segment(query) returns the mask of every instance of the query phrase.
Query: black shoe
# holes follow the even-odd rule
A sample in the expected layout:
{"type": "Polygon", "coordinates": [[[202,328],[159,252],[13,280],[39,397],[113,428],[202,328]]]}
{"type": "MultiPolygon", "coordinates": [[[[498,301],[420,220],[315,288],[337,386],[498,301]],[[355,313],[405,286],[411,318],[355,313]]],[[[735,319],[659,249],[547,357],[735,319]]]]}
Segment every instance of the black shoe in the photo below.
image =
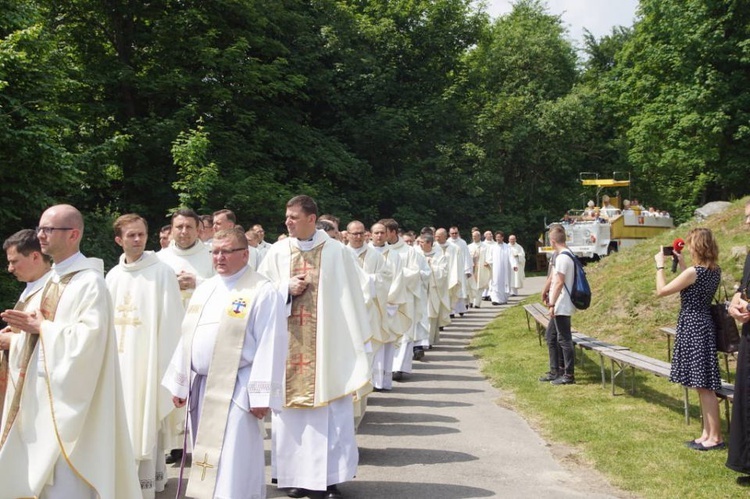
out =
{"type": "Polygon", "coordinates": [[[497,306],[501,304],[498,302],[493,302],[495,301],[491,302],[491,304],[497,306]]]}
{"type": "Polygon", "coordinates": [[[464,316],[464,313],[459,313],[459,316],[462,317],[464,316]]]}
{"type": "Polygon", "coordinates": [[[403,379],[403,375],[404,373],[400,371],[395,371],[397,372],[393,372],[392,376],[392,380],[395,381],[402,381],[403,379]]]}
{"type": "Polygon", "coordinates": [[[482,301],[490,301],[490,297],[484,297],[483,296],[482,301]]]}
{"type": "Polygon", "coordinates": [[[449,314],[449,316],[451,319],[455,318],[455,314],[449,314]]]}
{"type": "Polygon", "coordinates": [[[553,385],[562,385],[575,384],[575,380],[573,376],[571,375],[563,375],[558,377],[550,382],[553,385]]]}
{"type": "Polygon", "coordinates": [[[336,485],[330,485],[329,487],[328,485],[326,492],[323,496],[326,499],[343,499],[343,496],[339,490],[336,485]]]}
{"type": "Polygon", "coordinates": [[[423,348],[421,347],[414,347],[413,356],[413,360],[420,360],[424,357],[425,353],[423,348]]]}
{"type": "Polygon", "coordinates": [[[542,376],[537,379],[541,382],[550,382],[558,378],[558,377],[557,373],[547,372],[542,376]]]}
{"type": "Polygon", "coordinates": [[[741,486],[746,487],[750,486],[750,476],[746,475],[736,477],[736,481],[737,485],[741,486]]]}
{"type": "Polygon", "coordinates": [[[306,497],[312,492],[306,489],[302,488],[293,487],[293,488],[286,489],[286,493],[288,497],[295,498],[299,498],[306,497]]]}
{"type": "Polygon", "coordinates": [[[696,443],[690,447],[694,450],[703,451],[722,450],[726,448],[725,442],[720,442],[712,446],[706,446],[701,443],[696,443]]]}
{"type": "Polygon", "coordinates": [[[173,464],[181,461],[183,454],[183,450],[181,449],[172,449],[168,455],[167,455],[165,460],[166,464],[173,464]]]}

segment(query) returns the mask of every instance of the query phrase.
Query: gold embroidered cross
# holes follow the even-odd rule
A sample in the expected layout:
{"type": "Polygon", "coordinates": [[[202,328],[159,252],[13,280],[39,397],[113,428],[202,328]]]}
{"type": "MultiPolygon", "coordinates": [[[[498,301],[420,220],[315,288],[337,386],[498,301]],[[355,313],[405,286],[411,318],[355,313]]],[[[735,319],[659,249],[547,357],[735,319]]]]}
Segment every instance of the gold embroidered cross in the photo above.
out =
{"type": "Polygon", "coordinates": [[[294,319],[299,318],[299,326],[301,326],[305,325],[305,319],[307,318],[311,318],[313,317],[312,313],[305,313],[304,309],[304,305],[300,305],[300,306],[297,313],[294,313],[289,316],[290,319],[294,319]]]}
{"type": "Polygon", "coordinates": [[[114,322],[116,326],[123,326],[121,330],[120,339],[118,346],[118,352],[124,352],[124,341],[126,328],[124,326],[130,325],[134,326],[138,326],[142,324],[138,317],[130,316],[131,312],[137,311],[137,307],[132,304],[132,299],[129,291],[127,292],[124,298],[122,305],[117,306],[116,310],[118,314],[115,318],[114,322]]]}
{"type": "Polygon", "coordinates": [[[290,366],[294,367],[297,374],[302,373],[313,361],[304,361],[305,356],[301,353],[296,355],[296,360],[289,362],[290,366]]]}
{"type": "Polygon", "coordinates": [[[201,467],[202,467],[202,471],[201,480],[202,482],[205,478],[205,475],[208,468],[214,468],[214,466],[208,463],[207,457],[207,453],[205,453],[204,461],[202,462],[196,462],[195,465],[201,467]]]}

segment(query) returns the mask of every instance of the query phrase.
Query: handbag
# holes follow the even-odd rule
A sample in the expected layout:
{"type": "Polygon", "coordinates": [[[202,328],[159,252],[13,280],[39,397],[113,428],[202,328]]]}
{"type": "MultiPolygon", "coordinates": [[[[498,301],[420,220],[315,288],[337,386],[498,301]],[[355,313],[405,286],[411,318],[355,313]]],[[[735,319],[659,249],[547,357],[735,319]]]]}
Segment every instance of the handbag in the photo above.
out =
{"type": "Polygon", "coordinates": [[[724,298],[723,302],[717,292],[717,296],[714,297],[714,302],[710,306],[711,315],[715,326],[717,351],[725,353],[734,353],[739,350],[740,336],[736,321],[728,312],[729,303],[725,286],[724,289],[724,298]]]}

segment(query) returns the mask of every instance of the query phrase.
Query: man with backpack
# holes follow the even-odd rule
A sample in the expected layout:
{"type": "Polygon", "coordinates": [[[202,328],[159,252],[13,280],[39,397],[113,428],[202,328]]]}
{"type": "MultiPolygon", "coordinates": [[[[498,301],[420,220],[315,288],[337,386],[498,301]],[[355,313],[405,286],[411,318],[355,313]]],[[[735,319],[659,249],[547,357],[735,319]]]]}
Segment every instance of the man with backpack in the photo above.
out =
{"type": "Polygon", "coordinates": [[[555,252],[553,262],[545,284],[542,298],[550,313],[550,321],[546,331],[546,338],[549,354],[549,371],[538,380],[544,382],[549,382],[554,385],[575,384],[574,370],[575,364],[575,348],[572,340],[571,327],[571,317],[575,309],[570,294],[575,282],[575,263],[573,253],[567,248],[565,231],[562,226],[556,225],[549,230],[549,240],[555,252]]]}

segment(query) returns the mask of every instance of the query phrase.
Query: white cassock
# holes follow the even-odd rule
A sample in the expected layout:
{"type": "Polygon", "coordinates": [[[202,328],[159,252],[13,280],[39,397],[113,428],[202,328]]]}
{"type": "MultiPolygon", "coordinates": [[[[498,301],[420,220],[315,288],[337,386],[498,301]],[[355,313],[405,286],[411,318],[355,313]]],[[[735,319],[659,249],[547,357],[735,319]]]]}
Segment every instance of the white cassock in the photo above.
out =
{"type": "Polygon", "coordinates": [[[389,340],[383,343],[382,348],[373,351],[372,384],[376,389],[392,390],[392,377],[395,345],[410,328],[412,321],[407,312],[407,302],[410,298],[404,285],[401,260],[397,251],[391,251],[390,245],[385,245],[379,247],[371,244],[370,248],[383,256],[392,278],[388,292],[385,308],[387,312],[385,319],[387,329],[390,333],[389,340]]]}
{"type": "MultiPolygon", "coordinates": [[[[193,246],[187,249],[180,249],[173,240],[168,247],[157,252],[157,256],[165,263],[170,266],[176,275],[185,272],[196,275],[196,288],[203,282],[214,275],[213,263],[210,251],[211,247],[210,241],[204,243],[198,240],[193,246]]],[[[186,416],[186,409],[183,407],[172,412],[168,418],[168,428],[165,435],[168,439],[164,444],[167,449],[179,449],[183,447],[185,437],[184,432],[186,416]]],[[[183,305],[186,309],[195,288],[180,290],[183,305]]]]}
{"type": "Polygon", "coordinates": [[[449,297],[449,315],[455,313],[464,313],[466,310],[466,284],[465,263],[459,245],[447,242],[446,243],[433,245],[441,249],[447,264],[447,271],[445,284],[449,297]]]}
{"type": "MultiPolygon", "coordinates": [[[[265,465],[262,421],[249,412],[251,408],[269,407],[274,410],[280,410],[287,343],[286,320],[286,309],[283,298],[271,283],[266,281],[259,289],[252,303],[248,304],[244,340],[235,377],[223,381],[234,387],[220,454],[214,497],[220,499],[249,498],[266,498],[265,465]]],[[[197,288],[191,300],[187,313],[200,316],[195,323],[185,319],[183,333],[162,383],[176,397],[189,399],[190,429],[194,445],[196,439],[200,440],[200,422],[205,400],[215,400],[215,395],[206,399],[206,385],[219,331],[219,322],[231,305],[233,289],[244,273],[253,271],[246,267],[235,275],[227,277],[218,275],[206,281],[197,288]],[[195,324],[195,328],[189,330],[189,324],[195,324]]],[[[196,461],[201,456],[194,456],[193,467],[196,461]]]]}
{"type": "Polygon", "coordinates": [[[469,280],[469,300],[475,308],[481,307],[481,300],[487,290],[488,285],[491,277],[491,267],[488,262],[489,254],[487,245],[480,241],[477,243],[471,243],[468,246],[472,260],[472,275],[469,280]]]}
{"type": "Polygon", "coordinates": [[[260,262],[260,253],[256,247],[248,246],[249,257],[248,260],[248,266],[256,272],[260,262]]]}
{"type": "Polygon", "coordinates": [[[167,480],[164,456],[164,443],[172,441],[176,436],[159,433],[171,430],[165,419],[174,409],[170,392],[160,385],[180,336],[180,326],[184,313],[179,287],[174,271],[157,257],[153,251],[146,251],[137,262],[126,263],[124,253],[120,258],[120,263],[109,271],[105,279],[114,305],[116,338],[128,426],[135,457],[139,467],[138,472],[144,499],[155,497],[155,492],[163,491],[167,480]]]}
{"type": "MultiPolygon", "coordinates": [[[[482,243],[485,247],[486,255],[486,260],[491,268],[492,260],[493,249],[497,244],[494,240],[492,241],[483,240],[482,243]]],[[[490,268],[490,275],[487,287],[484,291],[482,297],[489,299],[494,285],[494,280],[492,276],[492,271],[490,268]]]]}
{"type": "Polygon", "coordinates": [[[311,284],[303,294],[290,300],[288,307],[290,330],[290,351],[294,333],[291,329],[292,321],[302,327],[315,329],[315,343],[311,358],[298,353],[288,359],[284,407],[280,413],[274,413],[272,423],[272,476],[276,477],[280,488],[297,487],[313,490],[325,490],[328,486],[351,480],[357,472],[358,451],[355,439],[352,394],[369,382],[368,362],[364,343],[370,339],[369,320],[362,294],[357,265],[348,248],[318,229],[310,242],[290,237],[274,244],[263,259],[259,271],[270,279],[283,295],[287,296],[290,277],[300,272],[291,262],[313,257],[320,258],[315,267],[306,271],[310,280],[314,274],[318,274],[317,284],[311,284]],[[297,309],[300,315],[294,315],[295,303],[302,303],[308,292],[318,300],[312,304],[315,320],[304,322],[301,309],[297,309]],[[307,389],[303,394],[293,392],[298,378],[308,382],[307,389]],[[306,368],[312,361],[315,370],[306,368]],[[305,403],[296,402],[304,397],[305,403]]]}
{"type": "Polygon", "coordinates": [[[0,452],[0,495],[7,498],[30,497],[76,499],[94,498],[139,499],[141,493],[126,421],[115,341],[112,304],[103,276],[103,261],[77,254],[54,266],[49,281],[57,283],[74,273],[62,292],[53,320],[42,321],[40,337],[29,364],[18,415],[0,452]]]}
{"type": "MultiPolygon", "coordinates": [[[[179,248],[172,240],[169,246],[156,253],[161,260],[172,268],[175,274],[186,272],[196,276],[196,287],[204,281],[214,275],[213,263],[210,252],[210,247],[198,239],[193,246],[187,249],[179,248]]],[[[194,289],[187,289],[181,291],[183,304],[186,308],[194,289]]]]}
{"type": "Polygon", "coordinates": [[[427,296],[427,315],[429,331],[430,335],[429,344],[432,345],[439,343],[439,328],[450,323],[450,300],[448,292],[447,280],[449,276],[449,262],[439,245],[434,245],[429,253],[424,253],[421,248],[415,248],[422,253],[431,269],[431,273],[428,285],[427,296]]]}
{"type": "MultiPolygon", "coordinates": [[[[12,335],[9,350],[9,356],[8,377],[2,415],[0,415],[0,438],[6,423],[8,412],[15,393],[15,389],[19,384],[19,378],[23,369],[22,365],[23,351],[29,335],[24,332],[12,335]]],[[[32,311],[40,308],[43,287],[51,274],[51,271],[49,271],[36,281],[26,283],[26,287],[20,296],[15,308],[24,311],[32,311]]],[[[22,375],[26,378],[26,372],[22,375]]]]}
{"type": "Polygon", "coordinates": [[[265,256],[270,248],[271,248],[272,244],[263,240],[258,244],[257,248],[258,252],[258,266],[259,266],[265,256]]]}
{"type": "Polygon", "coordinates": [[[492,248],[492,280],[493,284],[491,288],[490,295],[492,303],[507,304],[510,285],[510,280],[512,271],[511,260],[509,245],[506,243],[497,243],[492,248]]]}
{"type": "Polygon", "coordinates": [[[400,372],[411,373],[412,366],[413,347],[415,343],[425,342],[429,341],[429,329],[423,328],[426,314],[427,286],[431,270],[424,257],[416,251],[414,247],[407,245],[400,237],[397,242],[389,246],[390,251],[397,253],[402,264],[402,272],[401,277],[408,295],[406,307],[407,316],[412,318],[412,322],[408,329],[402,336],[396,350],[393,366],[393,372],[400,372]]]}
{"type": "Polygon", "coordinates": [[[453,305],[452,313],[462,314],[466,312],[468,307],[470,291],[470,282],[473,271],[473,264],[472,257],[467,244],[465,240],[459,237],[448,239],[448,243],[455,245],[458,250],[459,267],[461,270],[461,296],[457,302],[453,305]]]}
{"type": "Polygon", "coordinates": [[[509,244],[511,260],[513,269],[510,284],[510,291],[512,295],[518,295],[518,289],[523,288],[523,283],[525,276],[525,252],[522,246],[516,242],[515,244],[509,244]]]}

